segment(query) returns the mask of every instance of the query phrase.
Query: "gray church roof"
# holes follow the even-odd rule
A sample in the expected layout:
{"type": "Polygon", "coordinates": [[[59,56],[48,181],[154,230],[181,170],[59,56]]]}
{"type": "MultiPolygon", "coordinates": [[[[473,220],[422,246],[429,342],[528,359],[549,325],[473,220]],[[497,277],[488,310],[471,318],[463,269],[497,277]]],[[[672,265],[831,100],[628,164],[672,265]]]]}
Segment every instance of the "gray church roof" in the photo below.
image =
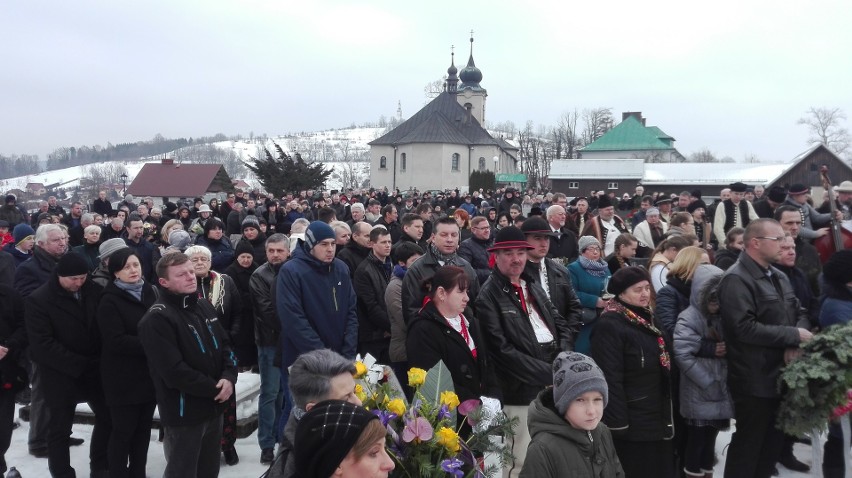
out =
{"type": "Polygon", "coordinates": [[[465,108],[458,103],[456,96],[447,92],[443,92],[410,118],[386,134],[369,143],[371,146],[382,145],[397,145],[417,143],[440,143],[474,145],[502,145],[493,138],[465,108]]]}

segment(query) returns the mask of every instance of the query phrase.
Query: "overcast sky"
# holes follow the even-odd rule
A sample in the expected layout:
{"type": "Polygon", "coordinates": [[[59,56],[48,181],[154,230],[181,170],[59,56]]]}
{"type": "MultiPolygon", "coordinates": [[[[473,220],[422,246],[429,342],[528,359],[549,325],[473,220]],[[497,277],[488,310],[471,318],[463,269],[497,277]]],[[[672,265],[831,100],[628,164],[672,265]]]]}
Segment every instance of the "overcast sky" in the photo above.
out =
{"type": "Polygon", "coordinates": [[[278,134],[342,127],[396,114],[398,100],[407,118],[424,105],[423,86],[445,74],[452,44],[456,46],[456,65],[467,63],[469,30],[475,30],[474,56],[488,94],[486,119],[493,122],[555,124],[563,111],[610,106],[619,120],[623,111],[642,111],[647,120],[675,138],[683,155],[704,148],[739,161],[752,154],[764,161],[788,160],[806,148],[807,130],[795,122],[811,106],[839,107],[852,116],[851,1],[606,1],[505,2],[501,0],[452,2],[242,0],[156,0],[140,2],[46,0],[2,2],[0,17],[0,154],[47,153],[59,146],[106,144],[150,139],[158,132],[169,138],[224,134],[278,134]]]}

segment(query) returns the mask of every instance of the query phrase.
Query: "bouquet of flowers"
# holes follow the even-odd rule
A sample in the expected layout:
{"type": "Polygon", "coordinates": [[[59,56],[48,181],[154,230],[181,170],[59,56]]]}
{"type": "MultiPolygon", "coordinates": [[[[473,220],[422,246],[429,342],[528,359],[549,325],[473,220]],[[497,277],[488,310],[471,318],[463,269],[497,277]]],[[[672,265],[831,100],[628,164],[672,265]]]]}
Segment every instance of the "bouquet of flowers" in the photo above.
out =
{"type": "Polygon", "coordinates": [[[498,475],[502,467],[512,459],[511,449],[503,446],[500,437],[507,438],[514,436],[513,428],[517,425],[517,419],[510,420],[501,412],[498,400],[483,397],[479,400],[468,400],[462,403],[454,391],[451,376],[444,363],[440,362],[428,371],[413,367],[408,372],[408,385],[414,389],[412,401],[408,402],[391,368],[375,364],[375,360],[368,355],[365,359],[356,361],[357,375],[356,393],[366,408],[376,414],[388,430],[387,449],[397,466],[392,476],[414,478],[419,477],[490,478],[498,475]],[[485,466],[483,458],[485,454],[493,455],[499,464],[485,466]],[[460,437],[460,431],[466,424],[470,429],[466,437],[460,437]]]}

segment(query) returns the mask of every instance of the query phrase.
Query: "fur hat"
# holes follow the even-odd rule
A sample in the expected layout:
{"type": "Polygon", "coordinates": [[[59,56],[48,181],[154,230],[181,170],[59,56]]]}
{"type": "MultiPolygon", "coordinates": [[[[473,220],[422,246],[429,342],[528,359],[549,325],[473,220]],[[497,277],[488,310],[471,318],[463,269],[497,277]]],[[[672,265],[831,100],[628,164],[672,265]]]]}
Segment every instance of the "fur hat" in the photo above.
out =
{"type": "Polygon", "coordinates": [[[560,416],[564,416],[570,405],[575,399],[586,392],[595,391],[600,392],[603,397],[604,407],[608,404],[608,387],[603,372],[591,357],[575,352],[560,352],[552,364],[553,378],[553,387],[554,403],[560,416]]]}
{"type": "Polygon", "coordinates": [[[326,478],[332,476],[337,468],[355,444],[363,431],[371,420],[378,420],[378,416],[359,406],[340,400],[327,400],[317,404],[299,420],[293,443],[296,467],[299,471],[299,476],[306,478],[326,478]]]}
{"type": "Polygon", "coordinates": [[[645,268],[634,266],[622,268],[613,274],[608,284],[608,292],[616,296],[620,294],[632,286],[643,281],[651,281],[650,275],[645,268]]]}
{"type": "Polygon", "coordinates": [[[330,239],[336,239],[336,235],[333,229],[327,224],[321,221],[312,221],[306,231],[304,241],[308,250],[312,250],[316,245],[325,240],[330,239]]]}
{"type": "Polygon", "coordinates": [[[113,238],[105,241],[99,246],[99,259],[102,261],[106,259],[115,252],[121,249],[128,248],[128,247],[124,239],[118,238],[113,238]]]}
{"type": "Polygon", "coordinates": [[[600,248],[602,246],[596,237],[590,236],[582,236],[578,241],[578,249],[581,254],[590,246],[596,246],[600,248]]]}
{"type": "Polygon", "coordinates": [[[768,191],[767,195],[768,199],[776,203],[783,203],[786,198],[787,192],[785,188],[781,186],[774,186],[768,191]]]}
{"type": "Polygon", "coordinates": [[[59,277],[67,277],[85,275],[89,273],[87,262],[82,256],[82,255],[72,252],[63,255],[57,263],[55,271],[59,277]]]}
{"type": "Polygon", "coordinates": [[[602,209],[608,207],[612,207],[613,205],[608,195],[603,195],[598,198],[598,202],[597,207],[598,209],[602,209]]]}
{"type": "Polygon", "coordinates": [[[745,193],[748,188],[748,186],[744,183],[740,182],[737,182],[730,184],[729,187],[733,193],[734,192],[745,193]]]}
{"type": "Polygon", "coordinates": [[[518,227],[513,226],[509,226],[501,229],[497,232],[493,246],[487,249],[490,252],[508,249],[533,249],[533,247],[528,243],[524,234],[518,227]]]}
{"type": "Polygon", "coordinates": [[[692,213],[696,210],[700,208],[705,210],[706,213],[707,207],[706,203],[703,200],[699,199],[690,203],[687,207],[687,212],[692,213]]]}

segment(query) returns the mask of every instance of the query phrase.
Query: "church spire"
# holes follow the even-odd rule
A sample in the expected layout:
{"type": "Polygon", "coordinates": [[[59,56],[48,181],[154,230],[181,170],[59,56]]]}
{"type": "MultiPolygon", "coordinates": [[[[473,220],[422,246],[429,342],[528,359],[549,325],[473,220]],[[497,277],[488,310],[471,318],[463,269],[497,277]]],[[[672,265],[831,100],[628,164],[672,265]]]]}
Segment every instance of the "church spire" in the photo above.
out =
{"type": "Polygon", "coordinates": [[[473,57],[473,44],[474,40],[473,35],[473,31],[471,31],[470,44],[470,56],[466,67],[461,70],[459,77],[462,82],[461,89],[470,88],[477,90],[481,88],[480,83],[482,79],[482,73],[475,65],[473,57]]]}
{"type": "Polygon", "coordinates": [[[446,83],[446,88],[449,93],[454,94],[457,92],[457,85],[459,80],[457,74],[458,70],[454,64],[454,45],[451,48],[451,65],[447,71],[448,77],[446,83]]]}

